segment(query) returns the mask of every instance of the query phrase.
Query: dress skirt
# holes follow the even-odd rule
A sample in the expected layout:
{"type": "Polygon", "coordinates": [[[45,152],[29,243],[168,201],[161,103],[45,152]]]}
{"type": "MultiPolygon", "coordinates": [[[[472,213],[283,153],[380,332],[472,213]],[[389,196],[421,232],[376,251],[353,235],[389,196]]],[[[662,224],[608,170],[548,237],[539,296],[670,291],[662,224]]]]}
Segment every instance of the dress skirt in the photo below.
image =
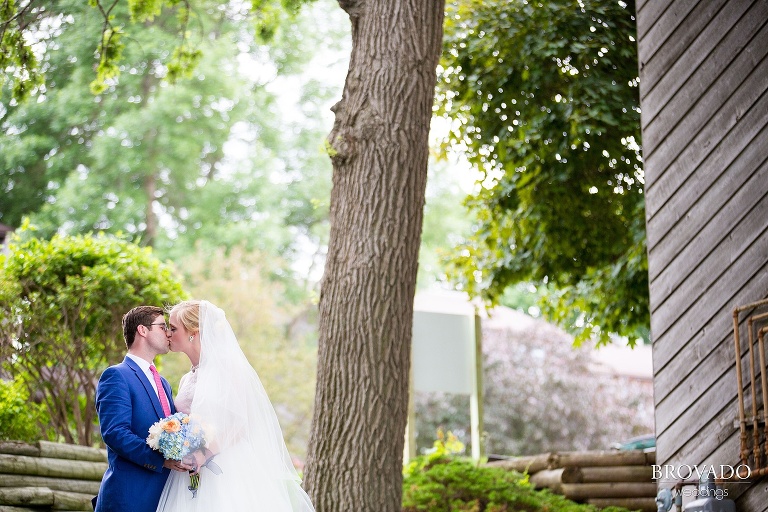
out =
{"type": "Polygon", "coordinates": [[[189,490],[190,482],[189,474],[176,471],[172,471],[165,485],[156,512],[217,512],[224,511],[287,512],[311,510],[310,500],[296,479],[276,474],[259,464],[257,455],[247,446],[232,447],[215,456],[213,460],[221,470],[221,474],[216,474],[207,467],[201,468],[199,486],[195,495],[189,490]]]}

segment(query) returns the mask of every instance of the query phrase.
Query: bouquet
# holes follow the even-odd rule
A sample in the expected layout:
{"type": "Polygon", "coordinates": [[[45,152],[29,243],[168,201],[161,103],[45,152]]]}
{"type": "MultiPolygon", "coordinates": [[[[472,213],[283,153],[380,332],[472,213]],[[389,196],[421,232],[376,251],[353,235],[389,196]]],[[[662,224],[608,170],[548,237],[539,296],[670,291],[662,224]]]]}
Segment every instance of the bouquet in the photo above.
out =
{"type": "MultiPolygon", "coordinates": [[[[203,429],[198,423],[191,421],[190,416],[184,413],[178,412],[170,416],[162,419],[152,425],[149,430],[149,435],[146,440],[147,445],[159,452],[167,459],[180,461],[197,450],[207,448],[207,443],[203,429]]],[[[190,484],[189,489],[195,498],[199,484],[199,473],[190,473],[190,484]]]]}

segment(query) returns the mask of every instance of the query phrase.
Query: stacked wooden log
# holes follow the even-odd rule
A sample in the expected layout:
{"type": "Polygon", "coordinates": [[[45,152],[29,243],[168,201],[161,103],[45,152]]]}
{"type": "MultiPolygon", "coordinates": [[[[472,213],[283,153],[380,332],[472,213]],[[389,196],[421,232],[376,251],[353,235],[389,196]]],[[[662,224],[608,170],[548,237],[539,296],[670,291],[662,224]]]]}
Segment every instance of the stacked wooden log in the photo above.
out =
{"type": "MultiPolygon", "coordinates": [[[[34,444],[11,441],[0,443],[0,512],[71,511],[92,511],[91,500],[98,492],[101,479],[107,468],[106,451],[94,448],[40,441],[34,444]]],[[[620,506],[644,512],[655,512],[656,485],[653,480],[652,466],[655,462],[655,452],[633,451],[604,451],[552,453],[494,461],[490,465],[528,474],[532,483],[538,488],[547,488],[572,500],[591,504],[597,507],[620,506]]]]}
{"type": "Polygon", "coordinates": [[[538,488],[547,488],[576,502],[588,503],[600,508],[611,506],[619,506],[644,512],[653,512],[657,510],[655,502],[657,487],[653,479],[653,464],[655,464],[655,452],[635,451],[600,451],[551,453],[489,462],[489,466],[501,467],[528,474],[531,482],[538,488]]]}
{"type": "Polygon", "coordinates": [[[34,444],[28,444],[14,441],[0,442],[0,512],[45,511],[93,511],[91,500],[98,492],[101,479],[107,468],[106,451],[94,448],[41,441],[34,444]]]}

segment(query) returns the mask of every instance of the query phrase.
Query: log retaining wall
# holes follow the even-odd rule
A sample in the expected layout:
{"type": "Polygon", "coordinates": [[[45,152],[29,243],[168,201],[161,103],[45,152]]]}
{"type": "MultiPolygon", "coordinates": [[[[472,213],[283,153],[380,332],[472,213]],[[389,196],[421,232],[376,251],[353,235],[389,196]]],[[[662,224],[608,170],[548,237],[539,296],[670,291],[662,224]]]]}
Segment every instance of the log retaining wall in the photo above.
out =
{"type": "Polygon", "coordinates": [[[88,447],[42,441],[33,444],[11,441],[2,441],[0,445],[0,512],[85,511],[92,511],[91,499],[98,493],[100,482],[107,467],[106,450],[88,447]]]}
{"type": "MultiPolygon", "coordinates": [[[[32,444],[10,441],[0,442],[0,512],[92,511],[91,498],[97,494],[102,476],[107,468],[106,450],[44,441],[32,444]]],[[[653,479],[652,466],[655,462],[655,452],[630,451],[559,452],[488,462],[489,466],[500,467],[530,475],[530,481],[538,488],[547,488],[572,500],[601,507],[620,506],[644,512],[655,512],[656,484],[653,479]]]]}
{"type": "Polygon", "coordinates": [[[538,488],[546,488],[573,501],[592,504],[600,508],[611,506],[619,506],[644,512],[656,512],[655,497],[657,493],[657,486],[653,478],[653,464],[655,464],[655,452],[651,451],[634,450],[632,451],[599,451],[550,453],[488,462],[488,466],[499,467],[528,474],[531,482],[538,488]]]}

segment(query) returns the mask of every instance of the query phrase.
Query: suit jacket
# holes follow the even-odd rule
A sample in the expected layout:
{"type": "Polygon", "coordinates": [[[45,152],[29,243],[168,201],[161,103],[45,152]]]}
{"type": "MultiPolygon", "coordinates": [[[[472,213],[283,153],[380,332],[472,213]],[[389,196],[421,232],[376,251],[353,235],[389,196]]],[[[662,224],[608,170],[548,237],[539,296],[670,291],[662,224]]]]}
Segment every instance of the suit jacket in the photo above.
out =
{"type": "MultiPolygon", "coordinates": [[[[126,357],[122,363],[107,368],[100,377],[96,395],[96,404],[102,438],[107,446],[108,468],[104,475],[95,507],[96,512],[155,512],[162,491],[170,470],[163,468],[164,459],[162,455],[148,446],[146,440],[150,426],[165,416],[158,397],[147,377],[135,362],[126,357]]],[[[162,378],[162,383],[169,400],[172,414],[176,412],[172,397],[171,386],[162,378]]]]}

